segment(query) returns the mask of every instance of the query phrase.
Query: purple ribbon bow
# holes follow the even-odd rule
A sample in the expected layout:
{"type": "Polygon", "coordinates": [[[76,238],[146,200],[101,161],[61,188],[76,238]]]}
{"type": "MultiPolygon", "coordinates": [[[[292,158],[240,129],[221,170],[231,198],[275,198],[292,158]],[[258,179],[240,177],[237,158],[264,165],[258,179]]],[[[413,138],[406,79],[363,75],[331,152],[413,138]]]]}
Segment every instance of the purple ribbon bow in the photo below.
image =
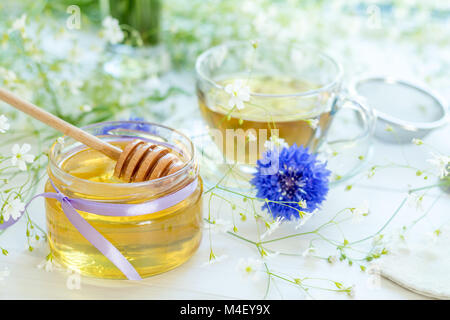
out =
{"type": "MultiPolygon", "coordinates": [[[[118,204],[102,203],[80,199],[71,199],[66,196],[50,181],[56,193],[42,193],[33,197],[26,205],[24,212],[33,200],[39,197],[50,198],[58,200],[61,204],[62,209],[68,219],[77,230],[95,247],[105,256],[130,280],[142,280],[142,279],[130,262],[123,256],[121,252],[85,220],[77,211],[78,210],[94,214],[106,216],[136,216],[150,214],[166,209],[175,205],[187,198],[196,190],[198,183],[198,179],[196,179],[185,187],[171,194],[151,201],[138,204],[118,204]]],[[[9,220],[0,225],[0,229],[6,229],[20,219],[14,220],[11,216],[9,220]]]]}

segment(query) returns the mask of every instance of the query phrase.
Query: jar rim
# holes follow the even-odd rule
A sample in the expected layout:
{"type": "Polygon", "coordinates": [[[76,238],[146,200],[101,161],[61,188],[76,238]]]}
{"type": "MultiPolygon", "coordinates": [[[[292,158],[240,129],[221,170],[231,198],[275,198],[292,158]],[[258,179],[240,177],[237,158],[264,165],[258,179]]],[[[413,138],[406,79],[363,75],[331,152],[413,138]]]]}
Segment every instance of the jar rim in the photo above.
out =
{"type": "MultiPolygon", "coordinates": [[[[189,137],[180,131],[164,125],[145,121],[139,121],[131,120],[127,121],[115,121],[99,122],[82,127],[82,129],[91,129],[103,126],[112,126],[121,124],[140,125],[149,125],[162,128],[173,132],[185,138],[189,145],[187,146],[192,150],[189,160],[185,162],[183,167],[176,172],[163,177],[141,182],[133,182],[115,183],[113,184],[119,188],[135,188],[151,186],[176,178],[184,174],[195,165],[196,153],[196,149],[193,143],[189,137]]],[[[104,186],[111,186],[111,183],[91,181],[74,176],[63,170],[57,162],[55,153],[58,146],[61,145],[59,141],[55,141],[50,148],[49,155],[49,162],[52,166],[51,170],[56,170],[56,173],[61,176],[76,181],[88,183],[93,185],[104,186]]],[[[196,168],[196,176],[198,173],[198,168],[196,168]]]]}

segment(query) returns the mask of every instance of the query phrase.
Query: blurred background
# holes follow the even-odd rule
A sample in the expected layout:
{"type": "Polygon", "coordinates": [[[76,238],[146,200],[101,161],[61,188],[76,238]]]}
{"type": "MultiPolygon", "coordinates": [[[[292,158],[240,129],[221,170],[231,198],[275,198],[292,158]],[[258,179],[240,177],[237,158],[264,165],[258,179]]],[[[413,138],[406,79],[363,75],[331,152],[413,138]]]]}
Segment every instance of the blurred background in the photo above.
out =
{"type": "MultiPolygon", "coordinates": [[[[79,125],[111,119],[122,119],[132,117],[144,117],[148,120],[177,122],[182,121],[187,113],[197,112],[194,90],[194,62],[199,53],[214,45],[231,40],[244,39],[274,39],[312,44],[327,52],[343,64],[347,80],[361,74],[373,73],[394,75],[426,83],[449,98],[450,76],[450,5],[449,1],[387,0],[382,1],[252,0],[207,0],[173,0],[169,1],[151,0],[31,0],[11,1],[1,0],[0,8],[0,84],[73,123],[79,125]],[[180,109],[180,96],[183,102],[180,109]]],[[[4,105],[0,105],[0,111],[16,121],[12,135],[33,135],[39,125],[13,112],[4,105]]],[[[50,134],[40,140],[55,137],[50,134]]]]}

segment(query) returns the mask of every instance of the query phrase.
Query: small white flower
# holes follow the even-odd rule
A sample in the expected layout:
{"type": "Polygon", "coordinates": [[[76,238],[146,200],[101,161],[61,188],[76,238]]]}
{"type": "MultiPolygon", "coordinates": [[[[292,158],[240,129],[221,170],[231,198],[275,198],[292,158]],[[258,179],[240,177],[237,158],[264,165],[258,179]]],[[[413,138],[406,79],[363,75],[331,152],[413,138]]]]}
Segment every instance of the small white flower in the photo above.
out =
{"type": "Polygon", "coordinates": [[[37,239],[34,237],[30,237],[27,243],[25,243],[25,249],[28,250],[30,246],[31,247],[35,249],[44,248],[46,244],[46,242],[44,238],[37,239]]]}
{"type": "Polygon", "coordinates": [[[10,125],[6,116],[2,115],[0,115],[0,133],[4,133],[9,130],[10,126],[10,125]]]}
{"type": "Polygon", "coordinates": [[[306,121],[312,129],[316,129],[319,123],[319,120],[317,119],[310,119],[306,120],[306,121]]]}
{"type": "Polygon", "coordinates": [[[372,241],[372,245],[374,246],[378,246],[383,245],[384,241],[383,242],[384,235],[382,234],[380,234],[378,235],[374,237],[373,237],[372,241]]]}
{"type": "Polygon", "coordinates": [[[264,147],[268,150],[282,149],[289,146],[285,141],[284,139],[279,137],[275,135],[272,135],[269,140],[266,141],[264,145],[264,147]]]}
{"type": "Polygon", "coordinates": [[[264,256],[263,257],[264,260],[271,260],[275,258],[280,255],[280,252],[276,251],[275,252],[269,253],[266,252],[264,256]]]}
{"type": "Polygon", "coordinates": [[[209,227],[212,232],[217,233],[226,233],[229,231],[233,230],[233,228],[234,226],[232,222],[227,220],[221,219],[215,219],[212,224],[209,224],[209,227]]]}
{"type": "Polygon", "coordinates": [[[154,75],[149,78],[149,79],[144,82],[144,86],[151,90],[155,90],[160,88],[161,86],[161,80],[155,75],[154,75]]]}
{"type": "Polygon", "coordinates": [[[103,36],[108,42],[112,44],[116,44],[122,42],[124,39],[124,34],[121,29],[118,20],[109,16],[107,16],[102,22],[103,29],[102,32],[103,36]]]}
{"type": "Polygon", "coordinates": [[[43,260],[37,267],[38,269],[42,269],[46,271],[47,272],[53,272],[53,271],[58,269],[60,266],[58,263],[51,258],[50,258],[43,260]]]}
{"type": "Polygon", "coordinates": [[[367,280],[367,287],[370,289],[375,289],[377,290],[381,288],[381,268],[378,262],[373,261],[367,266],[366,271],[368,275],[367,280]]]}
{"type": "Polygon", "coordinates": [[[423,195],[419,195],[415,193],[409,193],[407,197],[407,202],[408,206],[417,208],[415,209],[421,211],[423,211],[424,210],[423,205],[423,195]]]}
{"type": "Polygon", "coordinates": [[[257,281],[260,279],[261,273],[262,273],[260,269],[262,264],[262,261],[257,259],[251,258],[246,258],[248,259],[241,258],[238,263],[236,267],[239,272],[241,272],[242,275],[246,277],[250,277],[252,281],[257,281]]]}
{"type": "Polygon", "coordinates": [[[272,223],[268,224],[268,227],[266,231],[261,235],[261,239],[263,239],[268,236],[272,234],[276,229],[278,229],[283,220],[283,217],[277,217],[277,219],[272,223]]]}
{"type": "Polygon", "coordinates": [[[352,298],[356,297],[355,296],[355,286],[351,286],[349,289],[349,292],[347,294],[352,298]]]}
{"type": "Polygon", "coordinates": [[[418,146],[423,144],[423,141],[421,139],[413,138],[412,141],[412,143],[418,146]]]}
{"type": "Polygon", "coordinates": [[[12,220],[17,220],[22,214],[22,213],[25,209],[25,204],[19,199],[15,199],[11,201],[7,201],[4,207],[3,217],[4,221],[9,221],[10,218],[14,219],[12,220]]]}
{"type": "Polygon", "coordinates": [[[248,134],[248,140],[249,142],[253,142],[257,141],[257,137],[253,134],[254,133],[250,131],[248,134]]]}
{"type": "Polygon", "coordinates": [[[310,247],[309,247],[305,250],[302,252],[302,256],[305,257],[306,257],[310,256],[316,252],[316,248],[312,246],[310,247]]]}
{"type": "Polygon", "coordinates": [[[231,108],[235,107],[239,110],[242,110],[244,107],[244,102],[249,101],[250,101],[250,90],[249,86],[245,86],[243,80],[239,79],[234,81],[233,84],[230,84],[226,85],[225,90],[230,96],[230,98],[228,102],[228,106],[231,108]]]}
{"type": "Polygon", "coordinates": [[[74,95],[78,95],[80,94],[80,90],[84,84],[84,82],[83,81],[78,79],[73,79],[75,80],[67,81],[67,85],[71,94],[74,95]]]}
{"type": "Polygon", "coordinates": [[[409,245],[409,237],[407,233],[407,228],[405,227],[400,227],[402,228],[398,228],[389,236],[389,240],[386,241],[386,243],[389,247],[393,247],[405,253],[409,253],[410,252],[409,245]]]}
{"type": "Polygon", "coordinates": [[[335,264],[337,262],[337,258],[334,254],[333,256],[329,256],[328,259],[327,259],[330,264],[335,264]]]}
{"type": "Polygon", "coordinates": [[[22,16],[14,21],[10,30],[11,31],[16,31],[14,30],[20,31],[20,32],[23,36],[25,33],[26,22],[27,16],[26,14],[22,14],[22,16]]]}
{"type": "Polygon", "coordinates": [[[64,137],[59,137],[58,139],[57,137],[57,142],[62,145],[63,145],[65,141],[64,137]]]}
{"type": "Polygon", "coordinates": [[[5,69],[7,68],[0,67],[0,76],[5,84],[9,84],[17,81],[17,77],[16,73],[11,70],[5,69]]]}
{"type": "Polygon", "coordinates": [[[84,104],[80,106],[80,111],[83,112],[90,112],[92,111],[92,107],[91,106],[87,104],[84,104]]]}
{"type": "Polygon", "coordinates": [[[306,200],[303,199],[298,202],[300,203],[298,203],[301,208],[306,209],[307,207],[307,205],[306,200]]]}
{"type": "Polygon", "coordinates": [[[431,153],[431,154],[433,158],[427,160],[427,162],[428,162],[435,166],[436,170],[438,174],[441,179],[445,177],[449,174],[448,167],[448,165],[450,161],[450,157],[433,153],[431,153]]]}
{"type": "Polygon", "coordinates": [[[443,232],[439,229],[437,229],[427,234],[428,239],[429,239],[432,244],[436,244],[436,241],[437,243],[439,237],[442,233],[443,232]]]}
{"type": "Polygon", "coordinates": [[[80,290],[81,288],[81,274],[80,270],[72,268],[68,268],[66,272],[68,275],[68,277],[66,281],[66,287],[70,290],[80,290]]]}
{"type": "Polygon", "coordinates": [[[310,213],[306,212],[303,212],[301,216],[300,222],[296,225],[295,229],[298,229],[302,227],[313,215],[315,211],[314,211],[310,213]]]}
{"type": "Polygon", "coordinates": [[[362,204],[358,207],[350,209],[353,215],[352,217],[352,221],[353,223],[357,223],[361,222],[362,219],[369,214],[369,204],[367,200],[364,200],[362,204]]]}
{"type": "Polygon", "coordinates": [[[225,255],[215,256],[213,258],[206,262],[202,264],[202,267],[211,266],[209,265],[215,264],[227,259],[228,257],[228,255],[227,255],[223,254],[225,255]]]}
{"type": "Polygon", "coordinates": [[[32,155],[27,153],[31,150],[31,146],[28,144],[24,144],[21,146],[17,145],[19,144],[14,144],[12,151],[13,157],[12,155],[11,161],[13,166],[17,166],[21,170],[25,172],[27,168],[26,164],[28,163],[32,163],[33,162],[35,157],[32,155]]]}

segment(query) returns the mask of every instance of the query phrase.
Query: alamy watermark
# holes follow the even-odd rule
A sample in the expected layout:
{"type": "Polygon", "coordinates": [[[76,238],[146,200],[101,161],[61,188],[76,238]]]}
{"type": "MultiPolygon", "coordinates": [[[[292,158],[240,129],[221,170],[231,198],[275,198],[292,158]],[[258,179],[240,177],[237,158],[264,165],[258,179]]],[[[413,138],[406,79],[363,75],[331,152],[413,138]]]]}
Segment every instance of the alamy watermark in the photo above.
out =
{"type": "Polygon", "coordinates": [[[66,20],[66,27],[70,30],[77,30],[81,29],[81,11],[79,6],[75,5],[71,5],[67,7],[66,12],[70,15],[66,20]]]}

